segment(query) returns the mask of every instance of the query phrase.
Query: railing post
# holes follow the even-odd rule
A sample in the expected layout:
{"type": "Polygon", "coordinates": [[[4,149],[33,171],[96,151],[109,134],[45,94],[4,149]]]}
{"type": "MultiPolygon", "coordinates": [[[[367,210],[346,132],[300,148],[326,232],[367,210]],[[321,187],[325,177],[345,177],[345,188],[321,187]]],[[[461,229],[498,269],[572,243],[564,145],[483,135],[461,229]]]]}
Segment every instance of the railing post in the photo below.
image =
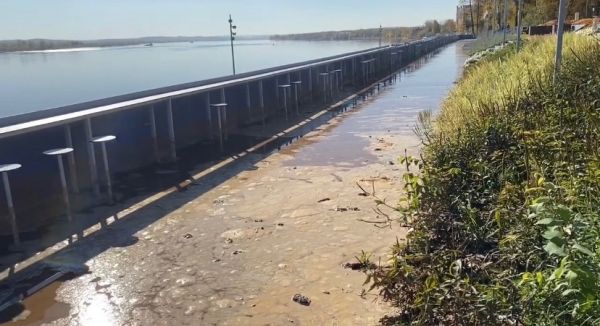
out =
{"type": "Polygon", "coordinates": [[[208,131],[209,135],[209,139],[214,139],[213,132],[212,112],[211,107],[211,101],[210,92],[206,92],[208,93],[205,93],[205,103],[207,115],[208,125],[209,129],[208,131]]]}
{"type": "MultiPolygon", "coordinates": [[[[222,113],[222,124],[223,128],[224,138],[227,142],[228,138],[228,125],[227,112],[227,108],[226,106],[222,113]]],[[[227,103],[225,88],[222,88],[220,93],[221,99],[221,103],[227,103]]]]}
{"type": "Polygon", "coordinates": [[[175,162],[176,160],[176,141],[175,136],[174,123],[172,105],[172,100],[170,97],[167,101],[167,119],[168,135],[170,152],[170,156],[169,158],[171,162],[175,162]]]}
{"type": "Polygon", "coordinates": [[[261,79],[259,82],[259,93],[260,105],[262,117],[262,124],[264,129],[266,123],[265,118],[266,120],[265,112],[264,95],[263,86],[263,82],[261,79]]]}
{"type": "Polygon", "coordinates": [[[251,105],[250,88],[250,84],[248,83],[246,83],[246,88],[245,86],[246,92],[246,104],[248,111],[249,116],[251,119],[252,114],[251,109],[251,105]]]}
{"type": "Polygon", "coordinates": [[[158,163],[160,162],[160,158],[158,141],[158,137],[156,125],[156,119],[155,114],[154,105],[151,105],[148,112],[149,112],[149,118],[150,130],[152,141],[153,152],[156,162],[158,163]]]}

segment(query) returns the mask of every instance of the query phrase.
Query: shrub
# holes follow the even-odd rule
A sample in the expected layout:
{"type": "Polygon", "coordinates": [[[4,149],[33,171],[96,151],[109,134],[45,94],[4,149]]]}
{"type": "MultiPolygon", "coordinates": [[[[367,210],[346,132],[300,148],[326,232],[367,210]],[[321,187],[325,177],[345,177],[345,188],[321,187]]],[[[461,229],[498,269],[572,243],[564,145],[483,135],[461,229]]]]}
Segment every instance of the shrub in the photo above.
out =
{"type": "Polygon", "coordinates": [[[408,187],[403,209],[412,226],[406,244],[397,243],[392,247],[390,262],[383,267],[368,271],[368,282],[386,299],[398,307],[398,314],[381,319],[386,324],[448,325],[600,325],[600,75],[600,44],[593,38],[570,36],[566,38],[562,74],[556,85],[552,83],[554,40],[550,38],[530,40],[522,52],[484,62],[469,71],[446,100],[439,115],[432,120],[425,114],[417,130],[424,144],[422,158],[407,160],[420,169],[418,173],[406,172],[413,185],[408,187]]]}

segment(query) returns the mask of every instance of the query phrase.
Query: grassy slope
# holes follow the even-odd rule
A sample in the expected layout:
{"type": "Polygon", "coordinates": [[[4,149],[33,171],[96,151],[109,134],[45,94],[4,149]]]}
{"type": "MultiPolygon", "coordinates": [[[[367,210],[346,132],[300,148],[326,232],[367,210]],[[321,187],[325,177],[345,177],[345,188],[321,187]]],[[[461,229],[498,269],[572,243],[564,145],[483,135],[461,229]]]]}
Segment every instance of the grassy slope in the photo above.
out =
{"type": "Polygon", "coordinates": [[[425,114],[418,130],[425,145],[422,159],[410,161],[421,169],[419,174],[405,174],[407,195],[402,204],[413,226],[407,245],[394,244],[390,265],[369,272],[369,279],[382,295],[400,308],[398,315],[383,319],[388,324],[498,325],[509,324],[544,325],[599,325],[600,320],[600,46],[596,39],[570,36],[566,39],[563,74],[557,86],[552,85],[554,42],[551,38],[531,40],[519,55],[511,54],[482,63],[470,70],[445,102],[440,115],[432,121],[425,114]]]}

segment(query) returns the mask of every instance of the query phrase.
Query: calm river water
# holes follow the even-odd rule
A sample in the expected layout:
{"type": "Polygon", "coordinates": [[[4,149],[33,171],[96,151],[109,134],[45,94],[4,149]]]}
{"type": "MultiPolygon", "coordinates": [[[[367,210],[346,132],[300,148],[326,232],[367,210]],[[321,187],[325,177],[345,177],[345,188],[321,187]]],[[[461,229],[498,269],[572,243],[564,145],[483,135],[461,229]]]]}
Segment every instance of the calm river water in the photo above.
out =
{"type": "MultiPolygon", "coordinates": [[[[51,108],[144,90],[228,75],[232,74],[230,46],[228,42],[196,42],[194,43],[171,43],[155,44],[151,47],[137,46],[12,53],[0,53],[0,117],[8,116],[51,108]]],[[[342,41],[324,41],[317,42],[256,40],[236,42],[236,71],[240,73],[365,49],[377,46],[376,42],[342,41]]]]}

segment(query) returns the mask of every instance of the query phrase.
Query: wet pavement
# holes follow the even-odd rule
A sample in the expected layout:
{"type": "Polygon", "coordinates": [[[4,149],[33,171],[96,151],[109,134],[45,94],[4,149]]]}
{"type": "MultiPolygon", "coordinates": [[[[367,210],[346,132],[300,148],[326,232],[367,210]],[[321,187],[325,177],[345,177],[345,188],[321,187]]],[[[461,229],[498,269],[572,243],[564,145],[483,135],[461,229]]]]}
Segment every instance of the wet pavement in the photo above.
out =
{"type": "MultiPolygon", "coordinates": [[[[395,240],[404,238],[406,230],[396,223],[384,228],[387,217],[398,218],[395,211],[384,208],[376,212],[375,198],[364,193],[358,185],[394,206],[400,197],[402,168],[396,163],[406,148],[412,154],[417,154],[419,142],[412,131],[419,111],[436,110],[460,73],[465,57],[460,41],[398,73],[398,79],[345,113],[325,117],[327,122],[309,132],[315,125],[304,128],[307,134],[276,152],[264,151],[248,152],[220,166],[191,172],[186,184],[175,191],[161,193],[137,203],[111,219],[101,230],[69,246],[65,244],[45,260],[55,266],[88,266],[89,272],[70,279],[64,278],[28,298],[0,319],[10,325],[299,325],[374,325],[391,308],[363,285],[365,275],[343,267],[363,251],[370,253],[373,262],[385,262],[388,248],[395,240]],[[291,300],[296,293],[311,299],[307,307],[291,300]]],[[[111,209],[98,209],[94,215],[111,214],[111,209]]],[[[279,140],[286,143],[297,135],[279,140]]]]}

